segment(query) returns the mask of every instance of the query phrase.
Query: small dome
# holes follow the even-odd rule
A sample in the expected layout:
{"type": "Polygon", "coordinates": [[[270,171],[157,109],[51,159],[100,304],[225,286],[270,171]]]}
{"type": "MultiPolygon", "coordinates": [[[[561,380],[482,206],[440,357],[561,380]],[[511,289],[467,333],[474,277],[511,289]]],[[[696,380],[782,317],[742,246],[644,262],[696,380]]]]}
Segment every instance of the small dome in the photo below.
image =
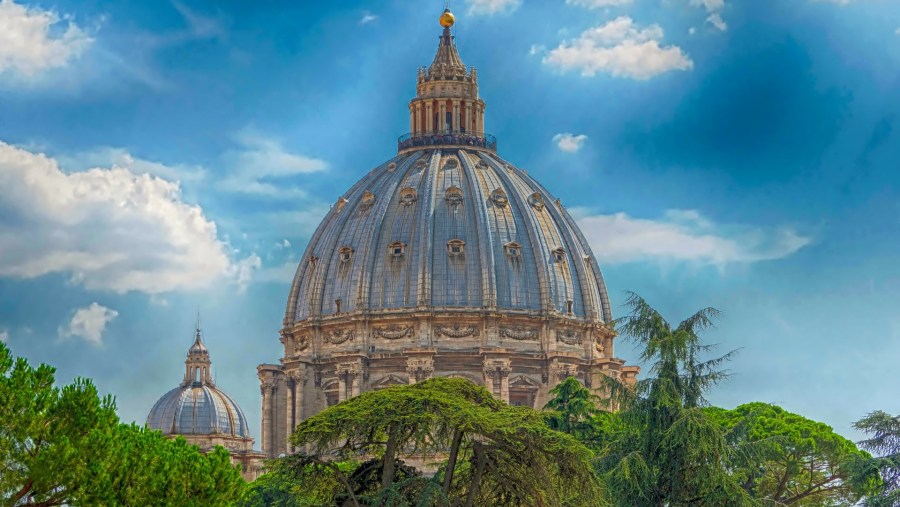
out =
{"type": "Polygon", "coordinates": [[[165,435],[219,435],[242,438],[251,438],[245,415],[238,405],[224,392],[211,385],[194,385],[176,387],[160,398],[152,408],[147,419],[147,426],[160,431],[165,435]]]}

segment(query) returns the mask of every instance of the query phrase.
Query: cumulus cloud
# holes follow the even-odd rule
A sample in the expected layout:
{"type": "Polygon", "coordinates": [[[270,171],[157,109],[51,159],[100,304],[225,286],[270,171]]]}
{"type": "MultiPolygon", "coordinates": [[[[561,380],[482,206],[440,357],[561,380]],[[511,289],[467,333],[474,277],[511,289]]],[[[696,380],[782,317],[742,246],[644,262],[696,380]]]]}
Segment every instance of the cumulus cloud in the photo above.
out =
{"type": "Polygon", "coordinates": [[[170,165],[133,156],[127,149],[108,147],[103,147],[71,155],[65,155],[57,157],[60,166],[71,171],[81,171],[98,167],[109,167],[124,168],[135,174],[147,174],[172,181],[189,182],[197,182],[203,180],[207,173],[206,169],[200,166],[182,165],[184,164],[170,165]]]}
{"type": "Polygon", "coordinates": [[[511,12],[517,9],[521,4],[523,0],[466,0],[468,7],[468,13],[471,15],[490,15],[507,12],[511,12]]]}
{"type": "Polygon", "coordinates": [[[648,261],[685,261],[716,265],[736,263],[750,263],[787,257],[809,244],[812,239],[786,227],[770,229],[759,227],[716,224],[693,210],[670,210],[660,219],[635,218],[623,213],[608,215],[589,214],[584,210],[575,209],[573,213],[599,261],[609,264],[648,261]]]}
{"type": "Polygon", "coordinates": [[[633,0],[566,0],[566,4],[584,7],[590,9],[597,9],[607,7],[620,6],[630,4],[633,0]]]}
{"type": "Polygon", "coordinates": [[[68,274],[70,281],[89,288],[119,292],[139,291],[154,294],[172,291],[206,288],[222,276],[238,276],[241,270],[232,263],[230,247],[218,239],[216,224],[207,218],[200,207],[182,202],[179,184],[147,174],[135,174],[124,168],[95,168],[80,172],[64,173],[52,158],[0,142],[0,205],[5,217],[0,223],[0,277],[32,278],[52,273],[68,274]]]}
{"type": "Polygon", "coordinates": [[[254,273],[261,268],[262,264],[261,258],[257,254],[253,253],[247,257],[237,262],[235,266],[233,266],[232,270],[234,278],[238,286],[238,292],[241,293],[245,292],[253,278],[254,273]]]}
{"type": "Polygon", "coordinates": [[[359,21],[359,24],[363,25],[366,24],[370,23],[378,19],[378,16],[367,12],[363,14],[363,15],[359,21]]]}
{"type": "Polygon", "coordinates": [[[0,342],[4,343],[8,342],[9,338],[9,333],[7,330],[4,330],[0,331],[0,342]]]}
{"type": "Polygon", "coordinates": [[[709,23],[717,29],[723,31],[727,31],[727,24],[723,19],[721,14],[725,7],[725,0],[691,0],[690,5],[706,8],[705,9],[708,15],[707,22],[709,23]]]}
{"type": "Polygon", "coordinates": [[[103,334],[106,328],[107,324],[118,316],[118,312],[94,302],[87,307],[77,309],[67,325],[59,328],[58,332],[61,339],[67,339],[73,337],[78,337],[95,346],[100,346],[103,342],[103,334]]]}
{"type": "Polygon", "coordinates": [[[218,184],[221,189],[231,192],[262,195],[268,197],[293,198],[306,196],[300,187],[290,184],[288,179],[296,176],[324,171],[329,167],[325,161],[288,152],[278,141],[268,137],[251,128],[245,128],[236,134],[235,140],[240,148],[224,153],[224,162],[230,174],[218,184]]]}
{"type": "Polygon", "coordinates": [[[582,76],[592,76],[599,72],[605,72],[617,77],[625,77],[642,80],[649,79],[663,73],[675,70],[690,70],[693,66],[692,60],[677,46],[659,46],[664,34],[662,29],[657,23],[644,28],[638,27],[629,16],[621,16],[605,24],[585,30],[577,39],[562,42],[559,46],[549,51],[543,58],[544,63],[566,71],[575,69],[580,71],[582,76]]]}
{"type": "Polygon", "coordinates": [[[70,20],[66,20],[65,26],[59,26],[63,20],[56,12],[19,4],[11,0],[0,0],[0,75],[9,74],[22,79],[32,79],[46,70],[62,67],[83,54],[93,44],[93,39],[82,29],[70,20]]]}
{"type": "Polygon", "coordinates": [[[572,153],[579,151],[587,139],[587,136],[582,134],[576,135],[569,133],[560,133],[553,136],[553,141],[561,151],[572,153]]]}

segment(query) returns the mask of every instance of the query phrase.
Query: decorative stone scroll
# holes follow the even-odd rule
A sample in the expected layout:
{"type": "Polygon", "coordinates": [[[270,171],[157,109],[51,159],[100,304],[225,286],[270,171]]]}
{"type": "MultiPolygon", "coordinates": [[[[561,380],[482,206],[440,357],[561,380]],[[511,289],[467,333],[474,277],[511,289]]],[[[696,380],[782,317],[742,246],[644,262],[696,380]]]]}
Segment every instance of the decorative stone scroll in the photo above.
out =
{"type": "Polygon", "coordinates": [[[354,333],[352,329],[344,329],[342,330],[337,330],[328,332],[324,334],[323,340],[327,343],[338,345],[350,341],[354,340],[354,333]]]}
{"type": "Polygon", "coordinates": [[[373,329],[373,334],[378,337],[389,340],[398,340],[412,335],[413,329],[411,326],[402,326],[394,324],[384,327],[377,327],[373,329]]]}
{"type": "Polygon", "coordinates": [[[435,325],[435,334],[451,338],[463,338],[471,336],[478,336],[478,325],[463,325],[456,323],[449,326],[435,325]]]}
{"type": "Polygon", "coordinates": [[[569,345],[581,345],[583,342],[583,335],[579,332],[572,329],[557,329],[556,332],[556,337],[557,341],[569,345]]]}
{"type": "Polygon", "coordinates": [[[508,377],[512,370],[508,359],[500,359],[498,360],[485,360],[483,364],[483,373],[489,378],[508,377]]]}
{"type": "Polygon", "coordinates": [[[295,354],[299,354],[301,352],[305,350],[309,347],[309,341],[308,336],[304,335],[299,335],[301,336],[296,337],[294,341],[294,348],[295,354]]]}
{"type": "Polygon", "coordinates": [[[446,190],[445,195],[445,199],[447,203],[451,206],[455,206],[461,204],[463,201],[463,193],[458,187],[452,186],[446,190]]]}
{"type": "Polygon", "coordinates": [[[538,329],[519,326],[511,326],[509,327],[500,327],[499,331],[500,337],[508,338],[519,341],[536,341],[538,336],[538,329]]]}

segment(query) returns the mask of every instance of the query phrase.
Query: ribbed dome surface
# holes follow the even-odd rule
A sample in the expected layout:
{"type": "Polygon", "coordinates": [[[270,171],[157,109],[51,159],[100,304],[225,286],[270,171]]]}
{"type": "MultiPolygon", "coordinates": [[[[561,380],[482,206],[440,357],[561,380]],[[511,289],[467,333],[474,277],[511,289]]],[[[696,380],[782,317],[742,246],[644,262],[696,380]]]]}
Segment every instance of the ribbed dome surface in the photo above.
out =
{"type": "Polygon", "coordinates": [[[160,398],[153,407],[147,418],[147,424],[150,428],[159,430],[165,435],[220,435],[244,438],[250,438],[246,417],[240,408],[227,394],[211,385],[195,383],[173,389],[160,398]]]}
{"type": "Polygon", "coordinates": [[[311,239],[293,281],[286,312],[285,325],[345,312],[388,313],[413,309],[458,312],[467,310],[556,314],[591,322],[607,322],[612,319],[606,287],[590,248],[570,215],[542,185],[488,150],[457,148],[434,148],[405,152],[370,172],[342,196],[325,217],[311,239]]]}

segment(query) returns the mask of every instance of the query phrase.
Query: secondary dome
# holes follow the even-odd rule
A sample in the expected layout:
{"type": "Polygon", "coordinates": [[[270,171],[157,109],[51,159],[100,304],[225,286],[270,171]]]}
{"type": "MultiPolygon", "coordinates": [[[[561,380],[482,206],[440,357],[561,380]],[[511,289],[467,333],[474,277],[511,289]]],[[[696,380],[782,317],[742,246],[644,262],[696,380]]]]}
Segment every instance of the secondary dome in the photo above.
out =
{"type": "MultiPolygon", "coordinates": [[[[147,418],[147,427],[161,431],[164,435],[199,436],[219,436],[243,441],[251,438],[246,418],[242,410],[232,398],[215,386],[210,374],[210,361],[208,352],[202,340],[200,329],[198,324],[193,343],[187,354],[185,376],[181,384],[164,395],[155,403],[147,418]]],[[[225,445],[231,449],[235,446],[225,445]]]]}

